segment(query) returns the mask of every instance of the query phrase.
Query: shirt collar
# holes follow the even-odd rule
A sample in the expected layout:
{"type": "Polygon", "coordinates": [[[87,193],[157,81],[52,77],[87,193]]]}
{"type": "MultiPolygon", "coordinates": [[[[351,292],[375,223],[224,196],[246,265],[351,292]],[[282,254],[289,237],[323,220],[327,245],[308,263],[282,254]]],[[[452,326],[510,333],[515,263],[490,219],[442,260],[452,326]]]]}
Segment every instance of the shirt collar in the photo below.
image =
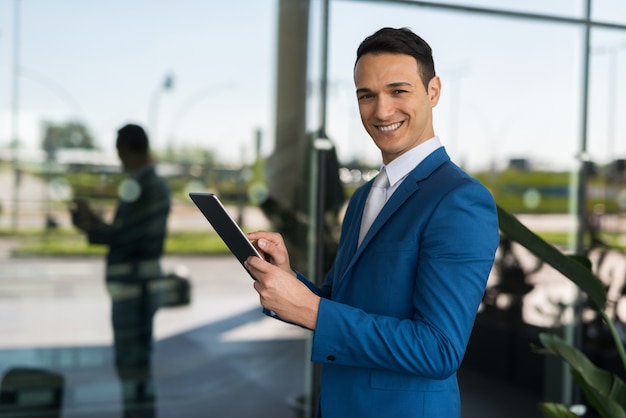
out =
{"type": "Polygon", "coordinates": [[[387,165],[382,164],[381,169],[385,168],[391,187],[406,177],[410,171],[411,171],[434,151],[442,146],[439,137],[436,136],[429,139],[396,158],[387,165]]]}

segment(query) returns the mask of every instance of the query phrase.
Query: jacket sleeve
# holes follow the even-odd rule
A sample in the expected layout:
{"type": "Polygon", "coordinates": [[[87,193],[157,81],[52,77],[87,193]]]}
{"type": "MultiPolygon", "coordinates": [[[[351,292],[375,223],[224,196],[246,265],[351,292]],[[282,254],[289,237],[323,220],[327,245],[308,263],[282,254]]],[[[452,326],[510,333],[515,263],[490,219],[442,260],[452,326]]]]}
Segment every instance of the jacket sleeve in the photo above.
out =
{"type": "MultiPolygon", "coordinates": [[[[360,276],[342,279],[351,281],[351,298],[365,305],[375,305],[366,298],[389,298],[379,306],[392,310],[394,300],[407,300],[407,315],[384,314],[360,307],[355,303],[322,299],[312,345],[312,361],[341,365],[379,369],[436,379],[445,379],[454,373],[460,366],[492,265],[499,239],[496,209],[491,194],[477,182],[467,182],[443,196],[419,231],[413,234],[414,241],[406,243],[400,242],[394,250],[373,240],[357,271],[360,276]],[[387,296],[367,289],[372,286],[370,275],[387,270],[391,284],[387,296]],[[403,283],[399,288],[392,283],[403,283]]],[[[405,220],[405,229],[410,229],[411,220],[405,220]]],[[[388,245],[394,237],[388,236],[388,245]]]]}

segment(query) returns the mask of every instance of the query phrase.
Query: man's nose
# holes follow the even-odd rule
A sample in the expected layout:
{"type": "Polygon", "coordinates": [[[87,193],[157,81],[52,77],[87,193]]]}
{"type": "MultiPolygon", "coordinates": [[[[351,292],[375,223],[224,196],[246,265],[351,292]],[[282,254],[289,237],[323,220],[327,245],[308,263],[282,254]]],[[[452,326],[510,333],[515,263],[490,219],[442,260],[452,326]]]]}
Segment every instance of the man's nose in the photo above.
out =
{"type": "Polygon", "coordinates": [[[394,112],[393,101],[388,97],[380,95],[377,99],[375,109],[375,116],[379,119],[384,120],[391,116],[394,112]]]}

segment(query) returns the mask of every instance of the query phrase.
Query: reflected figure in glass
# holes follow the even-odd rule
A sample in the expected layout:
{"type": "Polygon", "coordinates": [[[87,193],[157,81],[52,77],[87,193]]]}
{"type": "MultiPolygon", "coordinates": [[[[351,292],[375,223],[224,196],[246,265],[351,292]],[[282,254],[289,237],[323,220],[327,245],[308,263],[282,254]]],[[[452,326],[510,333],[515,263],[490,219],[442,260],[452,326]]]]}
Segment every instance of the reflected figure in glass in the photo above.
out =
{"type": "Polygon", "coordinates": [[[77,199],[72,210],[72,223],[85,233],[89,243],[109,246],[106,261],[106,286],[112,302],[112,324],[114,335],[115,364],[121,383],[126,417],[154,417],[154,385],[151,369],[153,319],[160,302],[156,293],[151,291],[151,285],[163,277],[160,261],[163,252],[168,216],[170,209],[170,191],[164,179],[157,174],[150,152],[148,137],[142,127],[131,123],[119,129],[116,143],[119,159],[128,177],[119,185],[117,205],[112,223],[108,223],[91,208],[86,200],[77,199]]]}

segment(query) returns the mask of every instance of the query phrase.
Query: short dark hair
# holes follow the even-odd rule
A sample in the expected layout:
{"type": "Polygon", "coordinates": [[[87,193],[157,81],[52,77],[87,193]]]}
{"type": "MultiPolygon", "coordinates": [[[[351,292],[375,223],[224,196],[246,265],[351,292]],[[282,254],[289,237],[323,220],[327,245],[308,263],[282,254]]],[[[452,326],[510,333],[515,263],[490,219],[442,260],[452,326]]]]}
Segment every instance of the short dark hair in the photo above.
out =
{"type": "Polygon", "coordinates": [[[130,151],[135,154],[144,155],[144,156],[149,154],[149,143],[147,135],[145,131],[141,126],[134,124],[127,124],[118,130],[118,134],[116,142],[116,146],[119,148],[122,143],[130,151]]]}
{"type": "Polygon", "coordinates": [[[436,75],[435,70],[431,47],[420,37],[407,28],[395,28],[385,27],[364,39],[357,49],[357,57],[355,62],[355,66],[363,55],[370,53],[373,54],[390,53],[405,54],[413,57],[417,60],[418,68],[422,81],[426,89],[428,89],[428,84],[432,78],[436,75]]]}

